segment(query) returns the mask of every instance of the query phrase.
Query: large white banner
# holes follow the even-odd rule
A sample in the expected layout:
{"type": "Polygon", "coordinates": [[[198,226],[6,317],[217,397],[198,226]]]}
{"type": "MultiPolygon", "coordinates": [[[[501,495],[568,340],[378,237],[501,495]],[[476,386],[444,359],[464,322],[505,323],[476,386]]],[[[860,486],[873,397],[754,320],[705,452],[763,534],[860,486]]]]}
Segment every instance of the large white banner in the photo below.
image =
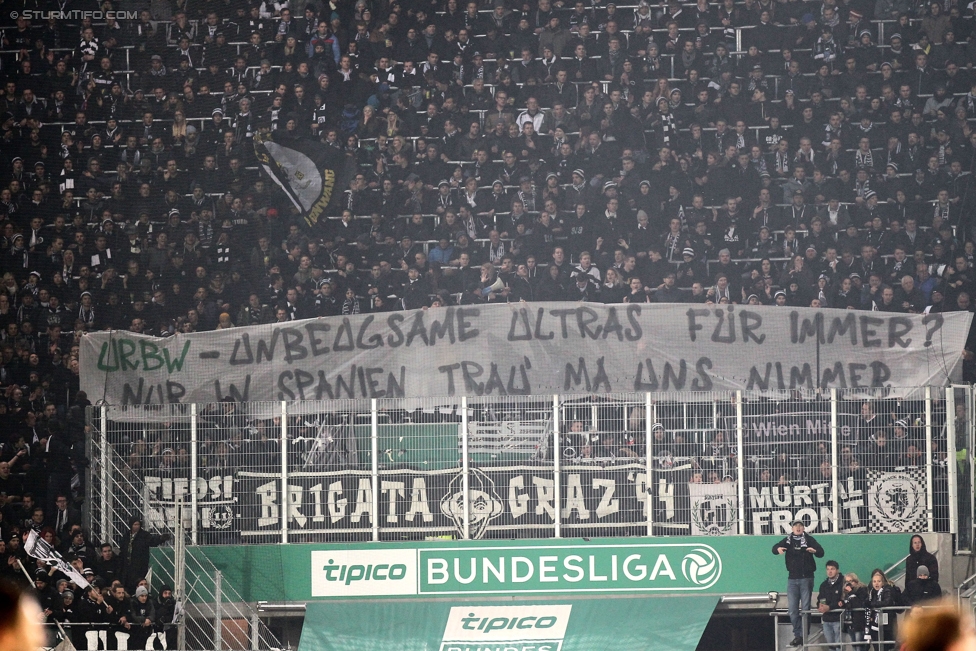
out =
{"type": "Polygon", "coordinates": [[[524,395],[582,393],[744,390],[769,392],[823,388],[893,388],[892,396],[921,386],[946,384],[960,359],[973,315],[964,313],[909,315],[829,309],[735,306],[556,303],[513,303],[331,317],[176,336],[160,339],[120,331],[91,333],[81,343],[81,386],[91,400],[117,405],[210,402],[228,397],[241,401],[310,400],[524,395]]]}

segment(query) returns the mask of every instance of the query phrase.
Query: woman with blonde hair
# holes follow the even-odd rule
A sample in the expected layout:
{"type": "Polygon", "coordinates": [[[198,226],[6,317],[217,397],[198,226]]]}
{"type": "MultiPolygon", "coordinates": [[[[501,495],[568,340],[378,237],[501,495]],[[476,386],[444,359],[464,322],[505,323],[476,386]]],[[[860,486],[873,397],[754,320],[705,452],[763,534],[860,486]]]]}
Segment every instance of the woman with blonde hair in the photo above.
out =
{"type": "Polygon", "coordinates": [[[658,77],[654,86],[649,89],[652,94],[652,98],[656,107],[657,100],[661,98],[670,99],[670,94],[672,89],[670,85],[670,81],[667,75],[662,75],[658,77]]]}
{"type": "Polygon", "coordinates": [[[850,641],[855,644],[861,642],[864,638],[864,633],[866,626],[866,608],[868,593],[868,587],[863,584],[855,573],[847,573],[845,577],[844,594],[844,601],[845,611],[842,619],[844,631],[848,634],[850,641]]]}
{"type": "Polygon", "coordinates": [[[185,141],[187,134],[187,130],[188,124],[184,112],[181,110],[176,110],[174,114],[173,122],[171,128],[171,135],[172,143],[177,144],[181,144],[185,141]]]}
{"type": "Polygon", "coordinates": [[[871,575],[871,582],[868,593],[866,617],[865,640],[869,642],[874,641],[876,650],[881,651],[888,648],[887,644],[895,639],[895,625],[896,613],[888,609],[899,605],[900,598],[895,587],[887,578],[884,572],[880,569],[874,569],[871,575]]]}
{"type": "Polygon", "coordinates": [[[387,122],[384,118],[377,116],[373,106],[366,104],[362,110],[362,116],[358,123],[356,134],[361,138],[376,138],[380,133],[387,134],[387,122]]]}
{"type": "Polygon", "coordinates": [[[604,282],[601,288],[601,294],[604,303],[622,303],[625,296],[629,293],[628,288],[620,279],[620,272],[615,268],[610,266],[605,273],[604,282]]]}

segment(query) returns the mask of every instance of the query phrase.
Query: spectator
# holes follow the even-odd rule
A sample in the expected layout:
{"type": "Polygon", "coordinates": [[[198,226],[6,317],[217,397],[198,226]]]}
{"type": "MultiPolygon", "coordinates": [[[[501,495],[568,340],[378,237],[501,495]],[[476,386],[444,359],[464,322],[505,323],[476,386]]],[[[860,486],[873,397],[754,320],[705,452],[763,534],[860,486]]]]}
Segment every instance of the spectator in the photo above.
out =
{"type": "Polygon", "coordinates": [[[120,644],[124,646],[131,636],[133,625],[130,620],[132,612],[130,598],[121,584],[115,583],[104,599],[107,623],[108,623],[109,648],[118,648],[120,644]]]}
{"type": "Polygon", "coordinates": [[[855,573],[849,573],[844,576],[844,610],[843,627],[851,642],[856,644],[864,640],[866,624],[866,610],[869,588],[863,584],[855,573]]]}
{"type": "Polygon", "coordinates": [[[126,533],[122,546],[122,563],[125,585],[130,586],[133,592],[140,579],[144,579],[149,569],[151,547],[158,546],[170,538],[170,534],[152,534],[142,529],[142,518],[135,518],[131,521],[130,530],[126,533]]]}
{"type": "Polygon", "coordinates": [[[810,610],[810,601],[813,590],[813,579],[816,568],[814,557],[824,557],[824,550],[813,537],[805,532],[805,525],[800,519],[792,523],[792,532],[772,547],[772,554],[777,555],[784,555],[788,574],[788,608],[794,636],[789,645],[795,647],[803,644],[804,637],[802,611],[810,610]]]}
{"type": "Polygon", "coordinates": [[[95,625],[88,630],[78,627],[73,628],[72,632],[76,647],[98,648],[99,638],[104,646],[107,639],[106,629],[99,625],[108,625],[110,616],[106,600],[101,589],[105,584],[100,579],[96,579],[84,593],[76,608],[76,615],[79,621],[95,625]]]}
{"type": "Polygon", "coordinates": [[[902,651],[973,651],[976,647],[976,639],[969,614],[961,609],[955,604],[946,604],[928,609],[914,611],[907,619],[902,629],[902,651]]]}
{"type": "Polygon", "coordinates": [[[909,554],[906,560],[906,576],[915,576],[919,567],[924,565],[928,570],[930,578],[938,582],[939,578],[939,568],[938,561],[934,554],[928,551],[924,539],[918,534],[911,536],[909,554]]]}
{"type": "Polygon", "coordinates": [[[922,602],[937,599],[942,596],[942,591],[937,580],[931,578],[929,570],[925,565],[920,565],[917,569],[915,579],[907,581],[906,589],[904,593],[904,600],[907,605],[916,605],[922,602]]]}
{"type": "Polygon", "coordinates": [[[163,585],[160,590],[155,603],[155,622],[154,633],[168,650],[176,648],[177,639],[176,618],[176,602],[171,588],[167,585],[163,585]]]}
{"type": "Polygon", "coordinates": [[[101,577],[110,584],[117,580],[122,580],[124,577],[122,559],[114,553],[113,546],[109,543],[103,543],[100,547],[100,553],[99,558],[93,561],[94,565],[92,567],[97,568],[97,575],[101,577]]]}
{"type": "Polygon", "coordinates": [[[23,649],[32,649],[41,648],[44,644],[44,634],[38,622],[40,610],[36,602],[29,596],[21,591],[15,584],[5,581],[0,583],[0,651],[17,651],[23,649]]]}
{"type": "Polygon", "coordinates": [[[149,598],[149,591],[145,586],[141,585],[136,588],[134,596],[131,600],[129,621],[131,625],[128,645],[136,649],[146,649],[146,642],[153,633],[156,616],[155,605],[149,598]]]}
{"type": "Polygon", "coordinates": [[[884,572],[876,568],[871,574],[871,583],[866,602],[866,624],[864,640],[868,642],[875,642],[875,648],[880,651],[888,647],[886,643],[895,639],[895,613],[891,609],[896,606],[900,605],[901,597],[900,592],[897,587],[888,580],[884,572]]]}
{"type": "Polygon", "coordinates": [[[827,578],[821,583],[818,594],[818,610],[821,614],[822,626],[825,640],[829,644],[828,651],[840,651],[839,643],[841,642],[841,615],[844,610],[844,578],[839,569],[839,564],[833,560],[829,560],[825,563],[827,578]]]}

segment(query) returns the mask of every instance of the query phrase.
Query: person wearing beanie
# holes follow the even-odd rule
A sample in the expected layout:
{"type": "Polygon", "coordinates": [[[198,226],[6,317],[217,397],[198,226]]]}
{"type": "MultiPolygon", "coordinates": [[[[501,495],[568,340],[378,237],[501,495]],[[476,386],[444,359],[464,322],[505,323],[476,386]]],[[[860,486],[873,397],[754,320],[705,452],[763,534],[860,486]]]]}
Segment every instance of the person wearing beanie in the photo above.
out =
{"type": "Polygon", "coordinates": [[[66,590],[61,593],[61,603],[58,608],[52,616],[52,619],[63,624],[68,624],[77,620],[75,616],[75,593],[70,590],[66,590]]]}
{"type": "Polygon", "coordinates": [[[165,643],[165,648],[170,649],[176,648],[177,640],[177,627],[173,624],[176,614],[176,601],[171,586],[163,585],[160,589],[155,601],[155,634],[160,641],[165,643]]]}
{"type": "Polygon", "coordinates": [[[149,636],[153,633],[153,628],[156,618],[155,605],[149,598],[149,592],[145,585],[139,585],[136,589],[130,605],[130,613],[128,620],[132,626],[129,630],[130,636],[128,643],[129,647],[136,649],[144,649],[149,636]]]}
{"type": "Polygon", "coordinates": [[[916,571],[916,578],[906,577],[906,588],[904,592],[904,600],[909,605],[916,605],[928,600],[937,599],[942,596],[942,590],[937,580],[933,579],[930,575],[930,571],[928,567],[924,565],[919,565],[916,571]]]}
{"type": "Polygon", "coordinates": [[[52,615],[60,604],[58,602],[60,596],[52,584],[51,577],[47,570],[41,569],[37,569],[34,574],[35,596],[40,606],[46,617],[52,615]]]}

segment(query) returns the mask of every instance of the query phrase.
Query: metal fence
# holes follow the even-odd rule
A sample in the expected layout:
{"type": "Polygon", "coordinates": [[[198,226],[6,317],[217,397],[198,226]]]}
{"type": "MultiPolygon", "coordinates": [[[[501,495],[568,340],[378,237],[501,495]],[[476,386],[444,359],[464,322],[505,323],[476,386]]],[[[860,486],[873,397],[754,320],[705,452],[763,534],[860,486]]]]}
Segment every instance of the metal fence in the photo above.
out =
{"type": "Polygon", "coordinates": [[[972,388],[920,389],[911,400],[850,390],[786,393],[773,397],[745,392],[528,396],[497,398],[248,403],[93,408],[92,529],[98,539],[118,540],[125,516],[142,515],[150,529],[184,531],[188,544],[385,541],[439,537],[460,539],[688,535],[738,535],[783,533],[795,519],[803,520],[811,532],[952,532],[960,550],[970,550],[972,535],[972,388]],[[177,515],[178,502],[186,506],[184,518],[177,515]]]}
{"type": "MultiPolygon", "coordinates": [[[[86,501],[93,540],[109,542],[119,549],[133,519],[141,519],[148,530],[171,534],[164,562],[155,564],[148,579],[154,595],[163,586],[169,586],[178,605],[173,621],[157,622],[153,632],[165,648],[192,649],[279,649],[282,644],[261,619],[257,610],[242,597],[205,555],[189,548],[191,523],[198,522],[190,513],[188,493],[189,475],[174,471],[166,474],[163,467],[175,445],[181,454],[190,453],[191,458],[175,460],[177,467],[188,468],[204,458],[195,447],[166,443],[166,448],[157,447],[156,442],[178,440],[192,423],[184,414],[196,407],[176,405],[145,410],[143,422],[109,420],[102,409],[89,410],[88,421],[90,435],[88,497],[86,501]],[[170,499],[165,507],[147,508],[147,497],[158,490],[161,477],[169,478],[170,499]],[[124,439],[121,428],[124,422],[126,426],[124,439]]],[[[129,632],[111,627],[78,624],[68,632],[77,649],[127,648],[113,645],[128,644],[129,632]],[[106,648],[106,636],[122,636],[106,648]]],[[[207,484],[216,492],[224,489],[214,480],[207,484]]]]}

